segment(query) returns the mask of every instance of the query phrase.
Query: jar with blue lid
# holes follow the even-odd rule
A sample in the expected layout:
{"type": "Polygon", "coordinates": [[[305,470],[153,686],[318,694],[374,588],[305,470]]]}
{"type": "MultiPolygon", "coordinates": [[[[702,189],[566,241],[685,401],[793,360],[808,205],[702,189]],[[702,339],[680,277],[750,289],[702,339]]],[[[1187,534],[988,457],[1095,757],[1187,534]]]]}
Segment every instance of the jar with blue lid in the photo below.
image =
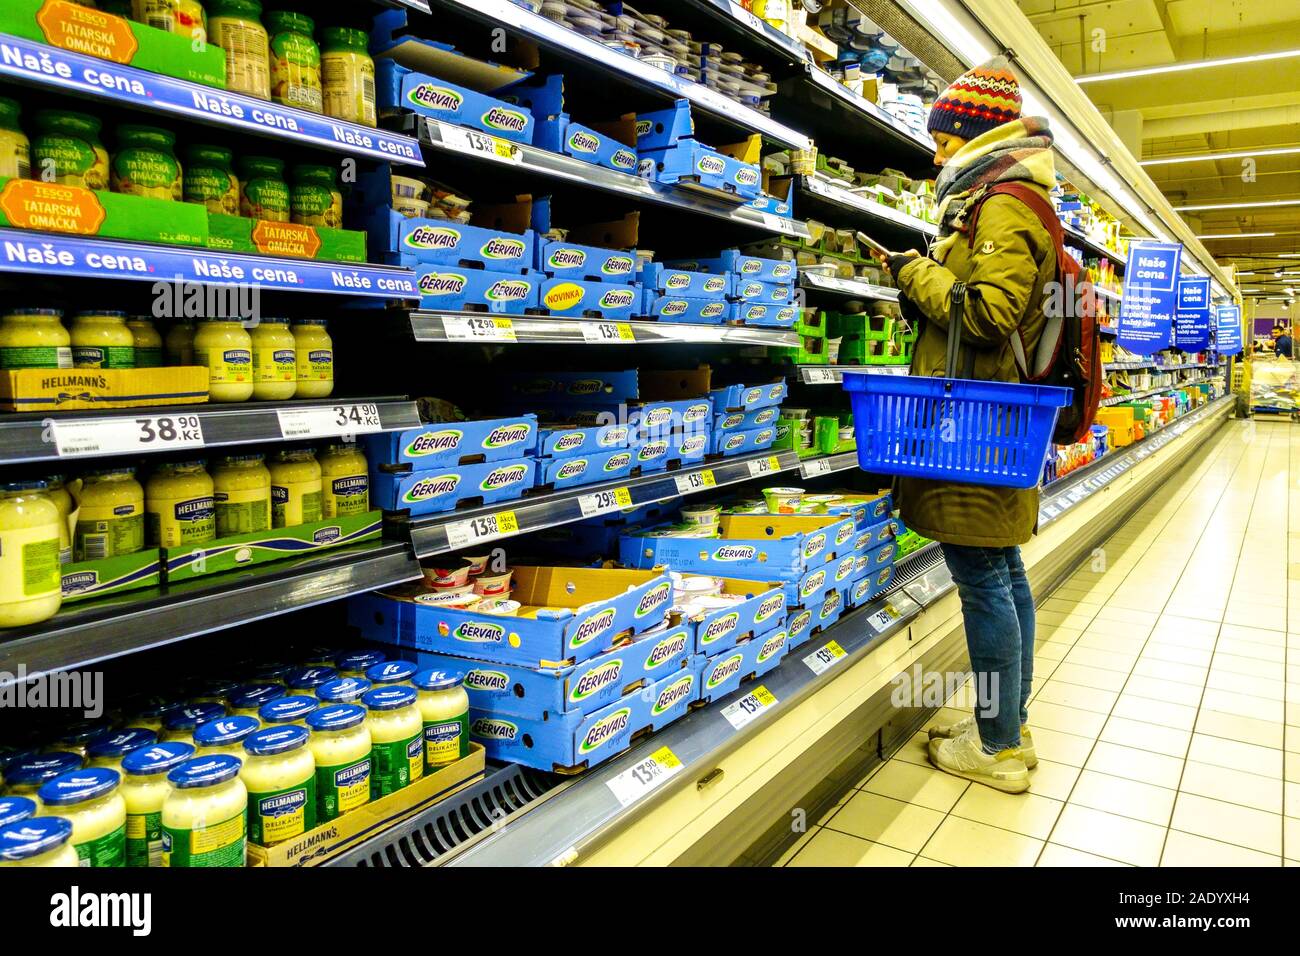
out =
{"type": "Polygon", "coordinates": [[[407,661],[397,660],[384,662],[373,665],[366,670],[365,677],[376,686],[401,685],[410,685],[411,679],[417,670],[417,666],[407,661]]]}
{"type": "Polygon", "coordinates": [[[268,662],[261,665],[254,670],[251,675],[253,682],[278,682],[283,684],[286,675],[298,665],[281,662],[268,662]]]}
{"type": "Polygon", "coordinates": [[[81,865],[96,868],[119,868],[125,866],[126,804],[120,790],[121,774],[116,770],[105,768],[87,768],[66,773],[42,784],[37,794],[41,803],[55,815],[68,819],[73,825],[72,843],[81,865]]]}
{"type": "Polygon", "coordinates": [[[270,846],[298,836],[315,827],[317,810],[315,760],[308,744],[310,733],[306,727],[294,724],[264,728],[247,737],[244,743],[246,754],[240,774],[248,792],[247,834],[249,842],[262,846],[270,846]]]}
{"type": "Polygon", "coordinates": [[[428,773],[468,756],[469,750],[468,717],[469,701],[464,685],[464,672],[449,672],[438,669],[427,669],[415,674],[413,681],[418,693],[418,705],[422,719],[426,772],[428,773]]]}
{"type": "Polygon", "coordinates": [[[194,732],[194,741],[196,749],[195,757],[206,757],[218,754],[227,754],[242,760],[245,754],[243,743],[247,738],[262,727],[261,720],[241,713],[208,721],[194,732]]]}
{"type": "Polygon", "coordinates": [[[38,809],[36,802],[26,797],[15,796],[0,797],[0,827],[25,820],[36,816],[38,809]]]}
{"type": "Polygon", "coordinates": [[[71,843],[73,828],[69,820],[56,816],[42,816],[0,826],[0,867],[79,867],[79,858],[71,843]]]}
{"type": "Polygon", "coordinates": [[[226,708],[221,704],[205,702],[186,706],[171,712],[164,719],[164,730],[161,736],[162,741],[177,740],[188,743],[193,743],[193,732],[197,727],[210,720],[225,716],[226,708]]]}
{"type": "Polygon", "coordinates": [[[312,691],[317,687],[337,677],[337,672],[332,666],[314,665],[293,670],[286,675],[286,684],[291,691],[312,691]]]}
{"type": "Polygon", "coordinates": [[[341,677],[364,677],[367,670],[371,667],[387,660],[387,656],[383,651],[375,650],[360,650],[343,653],[336,657],[334,663],[341,677]]]}
{"type": "Polygon", "coordinates": [[[243,867],[246,861],[248,792],[241,778],[242,761],[234,755],[217,753],[196,756],[171,769],[166,777],[170,787],[161,810],[162,838],[161,865],[171,867],[243,867]]]}
{"type": "Polygon", "coordinates": [[[161,735],[164,728],[164,720],[171,713],[184,707],[184,702],[161,697],[148,697],[139,703],[135,712],[128,722],[133,727],[139,727],[153,730],[161,735]]]}
{"type": "Polygon", "coordinates": [[[300,694],[277,697],[259,708],[258,718],[264,726],[295,725],[306,728],[305,718],[320,705],[320,701],[313,697],[300,694]]]}
{"type": "Polygon", "coordinates": [[[286,695],[286,689],[283,683],[269,680],[243,684],[230,695],[230,716],[245,716],[257,718],[261,707],[270,701],[286,695]]]}
{"type": "Polygon", "coordinates": [[[318,823],[325,822],[366,804],[370,799],[370,780],[372,769],[372,744],[364,707],[352,704],[329,704],[317,709],[307,719],[311,734],[310,744],[316,767],[316,788],[318,804],[318,823]]]}
{"type": "Polygon", "coordinates": [[[166,778],[167,773],[193,756],[196,748],[190,743],[174,741],[154,744],[134,750],[123,758],[121,791],[127,809],[125,855],[127,867],[161,866],[163,848],[161,812],[165,798],[172,789],[166,778]]]}
{"type": "Polygon", "coordinates": [[[84,761],[80,754],[69,752],[48,752],[38,754],[16,761],[9,766],[5,773],[6,786],[10,794],[33,795],[48,781],[71,771],[82,768],[84,761]]]}
{"type": "Polygon", "coordinates": [[[372,688],[372,683],[362,677],[349,676],[335,679],[319,686],[316,690],[316,695],[319,700],[326,703],[357,703],[364,694],[372,688]]]}
{"type": "Polygon", "coordinates": [[[114,730],[114,723],[107,719],[96,719],[77,722],[65,728],[52,743],[51,750],[80,753],[85,758],[88,754],[88,745],[93,739],[114,730]]]}
{"type": "Polygon", "coordinates": [[[232,679],[218,678],[204,681],[198,684],[190,700],[191,703],[217,703],[229,707],[229,696],[239,687],[241,682],[232,679]]]}
{"type": "Polygon", "coordinates": [[[128,728],[124,730],[99,735],[91,740],[87,748],[90,766],[120,769],[123,758],[136,749],[154,744],[158,741],[158,734],[153,730],[142,728],[128,728]]]}
{"type": "Polygon", "coordinates": [[[406,683],[373,688],[362,696],[361,701],[368,711],[366,721],[371,734],[373,767],[372,772],[371,799],[378,799],[403,788],[420,779],[424,771],[423,725],[417,703],[417,690],[406,683]]]}

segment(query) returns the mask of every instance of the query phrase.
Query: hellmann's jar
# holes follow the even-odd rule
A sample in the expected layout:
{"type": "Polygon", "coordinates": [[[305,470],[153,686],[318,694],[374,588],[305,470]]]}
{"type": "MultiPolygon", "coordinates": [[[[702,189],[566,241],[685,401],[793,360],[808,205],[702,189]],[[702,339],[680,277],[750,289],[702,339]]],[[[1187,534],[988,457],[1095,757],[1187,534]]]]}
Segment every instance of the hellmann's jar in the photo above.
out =
{"type": "Polygon", "coordinates": [[[37,794],[45,812],[62,817],[73,823],[72,841],[81,865],[94,868],[119,868],[125,866],[126,804],[120,792],[121,773],[107,768],[88,768],[67,773],[43,785],[37,794]]]}
{"type": "Polygon", "coordinates": [[[0,826],[0,867],[51,867],[72,868],[80,866],[80,860],[71,842],[73,827],[69,820],[58,816],[41,816],[0,826]]]}
{"type": "Polygon", "coordinates": [[[391,685],[370,690],[361,697],[361,704],[367,708],[366,722],[371,734],[373,763],[371,781],[371,799],[379,799],[412,784],[423,776],[424,768],[423,728],[415,688],[407,685],[391,685]]]}
{"type": "Polygon", "coordinates": [[[113,468],[94,471],[85,475],[78,500],[79,508],[73,539],[74,561],[95,560],[140,552],[144,545],[144,491],[131,468],[113,468]]]}
{"type": "Polygon", "coordinates": [[[252,395],[255,387],[251,336],[237,320],[223,318],[205,318],[201,322],[193,338],[193,364],[207,367],[209,374],[209,394],[212,401],[225,402],[247,401],[252,395]]]}
{"type": "Polygon", "coordinates": [[[62,324],[62,312],[56,309],[40,308],[19,308],[5,313],[0,320],[0,369],[45,368],[51,369],[60,368],[69,369],[73,367],[73,357],[70,334],[62,324]]]}
{"type": "Polygon", "coordinates": [[[216,538],[214,483],[201,459],[160,463],[146,483],[146,540],[152,546],[172,548],[205,543],[216,538]]]}
{"type": "Polygon", "coordinates": [[[246,860],[246,838],[248,822],[248,791],[241,778],[241,760],[226,753],[194,757],[169,771],[167,779],[172,788],[163,803],[161,814],[163,845],[161,865],[169,867],[244,867],[246,860]]]}
{"type": "Polygon", "coordinates": [[[269,846],[297,836],[315,827],[317,811],[315,761],[309,745],[310,732],[302,726],[285,725],[260,729],[245,740],[246,759],[238,772],[248,791],[248,840],[256,845],[269,846]]]}
{"type": "Polygon", "coordinates": [[[49,495],[47,482],[42,479],[0,484],[0,627],[18,627],[46,620],[57,614],[62,602],[61,551],[60,517],[59,509],[49,495]]]}
{"type": "Polygon", "coordinates": [[[296,398],[325,398],[332,394],[334,386],[334,357],[333,342],[327,331],[327,319],[302,318],[293,320],[291,328],[295,343],[296,365],[296,398]]]}
{"type": "Polygon", "coordinates": [[[161,817],[163,805],[172,788],[166,774],[193,756],[195,749],[191,744],[180,742],[164,742],[138,748],[123,758],[121,768],[123,775],[121,790],[127,811],[126,824],[125,860],[127,867],[162,866],[163,836],[161,817]]]}
{"type": "Polygon", "coordinates": [[[364,707],[351,704],[338,704],[321,707],[306,718],[311,734],[310,743],[316,766],[317,822],[326,822],[366,804],[370,799],[372,764],[372,742],[364,707]]]}
{"type": "Polygon", "coordinates": [[[374,62],[369,53],[369,38],[365,30],[339,26],[322,28],[321,64],[324,112],[334,118],[375,128],[377,121],[374,62]]]}
{"type": "Polygon", "coordinates": [[[369,489],[369,467],[364,453],[353,443],[340,441],[329,444],[322,448],[318,457],[322,478],[322,518],[333,519],[363,514],[370,510],[369,489]]]}

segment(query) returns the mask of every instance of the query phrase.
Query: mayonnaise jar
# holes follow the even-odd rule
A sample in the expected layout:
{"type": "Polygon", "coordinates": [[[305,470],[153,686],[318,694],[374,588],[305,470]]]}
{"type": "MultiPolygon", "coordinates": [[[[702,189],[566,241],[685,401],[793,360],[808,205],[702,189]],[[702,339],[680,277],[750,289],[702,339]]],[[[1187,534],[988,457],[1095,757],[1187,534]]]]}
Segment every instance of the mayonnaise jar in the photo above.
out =
{"type": "Polygon", "coordinates": [[[69,820],[73,826],[72,842],[81,866],[96,868],[119,868],[125,866],[126,807],[124,799],[119,791],[121,775],[118,771],[106,768],[89,768],[64,774],[44,784],[37,793],[45,811],[69,820]]]}
{"type": "Polygon", "coordinates": [[[203,543],[213,540],[216,534],[214,483],[201,460],[160,463],[146,482],[146,541],[152,546],[171,548],[203,543]]]}
{"type": "Polygon", "coordinates": [[[97,738],[112,732],[115,728],[113,721],[105,718],[78,721],[65,726],[59,734],[48,746],[48,750],[58,752],[70,752],[79,754],[84,760],[87,756],[89,744],[97,738]]]}
{"type": "Polygon", "coordinates": [[[46,752],[22,759],[10,764],[5,770],[6,790],[9,795],[37,795],[41,787],[47,782],[64,774],[81,768],[85,764],[81,754],[70,752],[46,752]]]}
{"type": "Polygon", "coordinates": [[[261,729],[245,740],[246,757],[239,774],[248,790],[248,840],[256,845],[269,846],[302,834],[316,825],[316,794],[315,761],[308,745],[309,731],[303,726],[280,726],[261,729]]]}
{"type": "Polygon", "coordinates": [[[286,691],[283,683],[267,681],[241,685],[230,697],[230,716],[244,716],[257,719],[261,706],[272,700],[285,695],[286,691]]]}
{"type": "Polygon", "coordinates": [[[332,340],[327,331],[327,319],[294,319],[291,328],[295,342],[296,364],[296,383],[295,398],[323,398],[331,395],[334,387],[334,353],[332,340]]]}
{"type": "Polygon", "coordinates": [[[270,529],[271,499],[270,473],[263,463],[265,457],[260,454],[226,456],[218,460],[213,476],[214,488],[216,533],[218,538],[270,529]]]}
{"type": "Polygon", "coordinates": [[[0,483],[0,627],[13,627],[36,623],[55,616],[62,603],[62,582],[61,565],[62,543],[67,537],[66,525],[55,502],[49,495],[47,482],[40,480],[0,483]]]}
{"type": "Polygon", "coordinates": [[[155,731],[144,728],[128,728],[123,730],[97,736],[88,744],[87,753],[90,767],[104,767],[120,770],[124,758],[137,749],[156,744],[159,736],[155,731]]]}
{"type": "Polygon", "coordinates": [[[133,337],[136,368],[162,367],[163,363],[163,340],[150,319],[144,316],[135,316],[128,318],[126,324],[133,337]]]}
{"type": "Polygon", "coordinates": [[[288,318],[267,318],[260,320],[250,334],[253,352],[253,397],[259,400],[281,400],[293,398],[295,394],[297,374],[296,342],[289,328],[288,318]]]}
{"type": "Polygon", "coordinates": [[[151,729],[161,735],[166,717],[183,706],[183,702],[170,700],[166,698],[152,697],[145,700],[129,721],[131,726],[151,729]]]}
{"type": "Polygon", "coordinates": [[[371,734],[373,767],[370,799],[377,799],[399,790],[420,779],[424,768],[423,725],[416,701],[416,689],[404,684],[372,689],[362,696],[362,703],[368,710],[366,721],[371,734]]]}
{"type": "Polygon", "coordinates": [[[79,508],[73,539],[74,561],[94,560],[136,553],[144,548],[144,489],[135,478],[132,468],[116,468],[94,471],[85,476],[78,502],[79,508]]]}
{"type": "Polygon", "coordinates": [[[302,695],[290,695],[276,698],[267,702],[259,709],[258,718],[266,727],[293,725],[307,728],[306,717],[319,706],[320,702],[314,697],[302,695]]]}
{"type": "Polygon", "coordinates": [[[195,366],[194,340],[196,333],[195,323],[191,320],[176,320],[168,330],[164,342],[164,353],[167,366],[195,366]]]}
{"type": "Polygon", "coordinates": [[[42,308],[19,308],[6,312],[0,319],[0,369],[21,369],[26,368],[67,369],[74,368],[70,334],[62,323],[61,310],[42,308]]]}
{"type": "Polygon", "coordinates": [[[211,720],[197,728],[194,733],[195,757],[211,756],[219,753],[233,756],[242,761],[245,755],[243,743],[249,736],[261,728],[261,723],[256,717],[237,714],[211,720]]]}
{"type": "Polygon", "coordinates": [[[317,687],[336,678],[337,674],[334,668],[329,666],[317,665],[297,668],[286,675],[286,685],[291,692],[298,692],[313,693],[317,687]]]}
{"type": "Polygon", "coordinates": [[[363,695],[372,688],[371,682],[361,677],[350,676],[335,679],[316,687],[316,697],[324,703],[358,703],[363,695]]]}
{"type": "Polygon", "coordinates": [[[72,823],[65,818],[53,816],[43,816],[0,827],[0,867],[76,867],[80,865],[79,857],[70,842],[73,831],[72,823]]]}
{"type": "Polygon", "coordinates": [[[223,705],[211,702],[201,702],[183,707],[168,714],[164,719],[164,730],[161,736],[162,741],[180,741],[193,744],[193,731],[202,724],[226,715],[226,709],[223,705]]]}
{"type": "Polygon", "coordinates": [[[387,660],[387,655],[383,651],[367,649],[342,653],[335,658],[335,664],[340,676],[363,677],[369,668],[387,660]]]}
{"type": "Polygon", "coordinates": [[[322,496],[323,490],[321,469],[311,449],[281,449],[273,455],[268,466],[271,477],[272,528],[294,527],[320,521],[322,517],[322,496]]]}
{"type": "Polygon", "coordinates": [[[469,751],[468,719],[469,699],[463,686],[464,674],[451,674],[438,670],[425,670],[415,675],[413,682],[418,692],[418,703],[423,725],[426,773],[468,756],[469,751]]]}
{"type": "Polygon", "coordinates": [[[165,775],[195,754],[194,745],[176,741],[156,744],[137,749],[123,759],[121,793],[126,805],[125,865],[129,867],[161,866],[163,843],[161,813],[164,802],[172,788],[165,775]]]}
{"type": "Polygon", "coordinates": [[[161,865],[168,867],[243,867],[246,861],[246,847],[248,792],[240,777],[241,761],[225,753],[191,759],[171,770],[167,778],[171,788],[163,804],[161,818],[163,831],[161,865]]]}
{"type": "Polygon", "coordinates": [[[365,677],[376,686],[393,685],[411,685],[411,679],[418,670],[415,665],[407,661],[398,660],[378,663],[367,669],[365,677]]]}
{"type": "Polygon", "coordinates": [[[372,744],[364,707],[350,704],[324,706],[307,717],[311,732],[310,744],[316,767],[317,823],[329,821],[370,801],[372,765],[372,744]]]}
{"type": "Polygon", "coordinates": [[[26,797],[15,796],[0,798],[0,827],[35,817],[39,808],[35,801],[26,797]]]}
{"type": "Polygon", "coordinates": [[[205,703],[216,703],[229,708],[229,698],[241,685],[239,681],[227,678],[209,678],[198,683],[193,689],[190,704],[205,703]]]}
{"type": "Polygon", "coordinates": [[[253,346],[251,337],[238,320],[224,318],[204,318],[199,324],[193,338],[193,364],[207,367],[209,375],[209,398],[215,402],[235,402],[246,401],[253,395],[254,387],[253,346]]]}
{"type": "Polygon", "coordinates": [[[363,514],[370,510],[369,489],[369,468],[365,455],[353,443],[337,442],[325,446],[318,457],[322,474],[322,515],[326,520],[363,514]]]}

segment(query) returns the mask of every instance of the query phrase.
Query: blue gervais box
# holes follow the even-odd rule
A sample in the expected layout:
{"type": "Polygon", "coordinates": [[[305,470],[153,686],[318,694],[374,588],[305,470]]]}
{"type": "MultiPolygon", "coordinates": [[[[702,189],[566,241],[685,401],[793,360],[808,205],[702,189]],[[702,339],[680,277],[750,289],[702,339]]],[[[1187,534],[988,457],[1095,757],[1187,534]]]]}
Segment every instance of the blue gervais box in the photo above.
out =
{"type": "Polygon", "coordinates": [[[629,114],[617,121],[597,124],[593,127],[574,122],[564,110],[564,82],[562,74],[552,74],[541,79],[513,84],[503,94],[508,101],[525,107],[534,118],[536,125],[532,142],[537,147],[617,171],[635,175],[639,157],[635,148],[636,124],[634,114],[629,114]]]}
{"type": "Polygon", "coordinates": [[[527,229],[521,233],[437,219],[407,219],[400,225],[398,246],[402,265],[410,267],[420,264],[438,264],[458,266],[475,264],[498,273],[526,273],[534,262],[536,237],[532,229],[527,229]]]}
{"type": "Polygon", "coordinates": [[[779,407],[773,406],[758,408],[748,411],[737,411],[723,413],[715,401],[715,414],[713,428],[714,433],[753,429],[775,424],[779,417],[780,412],[779,407]]]}
{"type": "Polygon", "coordinates": [[[568,456],[554,459],[543,459],[539,461],[538,485],[553,485],[555,490],[624,478],[630,475],[634,466],[634,453],[626,448],[598,451],[585,455],[568,456]]]}
{"type": "Polygon", "coordinates": [[[481,498],[484,505],[518,498],[535,485],[537,459],[530,457],[478,464],[436,467],[400,474],[379,471],[372,473],[372,505],[388,510],[409,510],[413,517],[453,510],[463,501],[481,498]]]}
{"type": "Polygon", "coordinates": [[[640,304],[641,293],[638,286],[557,278],[544,281],[540,289],[539,306],[558,316],[573,316],[596,315],[611,320],[629,319],[640,304]]]}
{"type": "Polygon", "coordinates": [[[747,412],[756,409],[779,406],[788,395],[788,387],[784,378],[779,381],[756,385],[735,385],[710,390],[716,413],[731,412],[747,412]]]}
{"type": "Polygon", "coordinates": [[[596,281],[627,284],[633,280],[637,257],[635,251],[623,251],[548,239],[540,239],[537,245],[536,268],[552,278],[559,279],[596,281]]]}
{"type": "Polygon", "coordinates": [[[638,278],[644,289],[663,296],[703,299],[726,299],[732,287],[732,276],[670,268],[661,263],[651,262],[643,266],[638,278]]]}
{"type": "Polygon", "coordinates": [[[518,274],[435,265],[423,265],[417,268],[417,286],[421,294],[421,307],[428,310],[449,311],[464,311],[468,305],[483,305],[492,314],[522,315],[528,309],[537,307],[541,278],[537,273],[527,272],[518,274]]]}
{"type": "Polygon", "coordinates": [[[789,304],[792,298],[792,287],[788,284],[768,282],[756,279],[738,278],[733,282],[732,297],[737,301],[757,304],[776,305],[780,306],[789,304]]]}
{"type": "Polygon", "coordinates": [[[875,599],[892,583],[895,575],[895,566],[892,564],[874,571],[867,576],[855,581],[849,591],[848,603],[850,607],[859,607],[875,599]]]}
{"type": "Polygon", "coordinates": [[[791,283],[796,276],[796,264],[792,261],[768,259],[745,254],[736,249],[728,249],[713,257],[672,260],[665,263],[668,267],[734,275],[746,280],[757,280],[773,283],[791,283]]]}
{"type": "Polygon", "coordinates": [[[788,328],[793,326],[799,318],[800,309],[792,305],[781,306],[747,302],[730,302],[729,319],[753,326],[777,328],[788,328]]]}
{"type": "Polygon", "coordinates": [[[442,121],[481,130],[495,136],[521,143],[532,143],[534,122],[530,112],[525,108],[404,67],[391,59],[381,58],[375,62],[375,80],[378,105],[381,111],[407,110],[442,121]]]}
{"type": "Polygon", "coordinates": [[[669,296],[658,296],[646,290],[643,294],[642,315],[664,322],[692,323],[720,325],[727,321],[732,305],[723,300],[669,296]]]}
{"type": "Polygon", "coordinates": [[[511,418],[431,424],[419,428],[363,436],[367,459],[373,464],[405,464],[417,470],[459,464],[463,458],[474,457],[490,462],[531,455],[538,444],[538,428],[536,415],[524,415],[511,418]]]}
{"type": "Polygon", "coordinates": [[[641,438],[634,445],[634,468],[640,468],[640,473],[645,474],[666,470],[671,464],[675,469],[703,462],[708,451],[710,437],[706,432],[691,433],[674,432],[660,438],[641,438]]]}
{"type": "Polygon", "coordinates": [[[757,679],[775,668],[785,657],[789,650],[787,629],[779,626],[769,632],[751,637],[743,644],[704,659],[700,662],[700,701],[707,702],[718,699],[738,689],[743,681],[751,677],[757,679]]]}
{"type": "Polygon", "coordinates": [[[568,457],[596,451],[609,451],[629,447],[630,428],[625,424],[613,425],[584,427],[561,425],[545,425],[539,431],[538,452],[540,457],[555,458],[568,457]]]}
{"type": "Polygon", "coordinates": [[[745,598],[741,603],[691,617],[684,622],[694,629],[695,649],[698,653],[713,654],[734,646],[748,637],[771,630],[785,620],[786,596],[782,582],[753,581],[727,578],[723,582],[723,593],[745,598]]]}
{"type": "Polygon", "coordinates": [[[718,433],[713,433],[712,453],[725,456],[749,454],[769,448],[775,440],[775,426],[762,428],[718,433]]]}

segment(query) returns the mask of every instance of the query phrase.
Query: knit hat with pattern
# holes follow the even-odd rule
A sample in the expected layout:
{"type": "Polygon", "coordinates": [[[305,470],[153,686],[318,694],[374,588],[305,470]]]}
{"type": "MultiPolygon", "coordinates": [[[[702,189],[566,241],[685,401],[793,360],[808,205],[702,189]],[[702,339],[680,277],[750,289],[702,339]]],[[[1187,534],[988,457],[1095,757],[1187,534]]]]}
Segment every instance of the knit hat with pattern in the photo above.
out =
{"type": "Polygon", "coordinates": [[[1005,57],[999,56],[970,70],[958,78],[942,92],[933,105],[927,124],[930,133],[946,133],[970,140],[1002,124],[1016,120],[1020,117],[1022,101],[1019,85],[1005,57]]]}

